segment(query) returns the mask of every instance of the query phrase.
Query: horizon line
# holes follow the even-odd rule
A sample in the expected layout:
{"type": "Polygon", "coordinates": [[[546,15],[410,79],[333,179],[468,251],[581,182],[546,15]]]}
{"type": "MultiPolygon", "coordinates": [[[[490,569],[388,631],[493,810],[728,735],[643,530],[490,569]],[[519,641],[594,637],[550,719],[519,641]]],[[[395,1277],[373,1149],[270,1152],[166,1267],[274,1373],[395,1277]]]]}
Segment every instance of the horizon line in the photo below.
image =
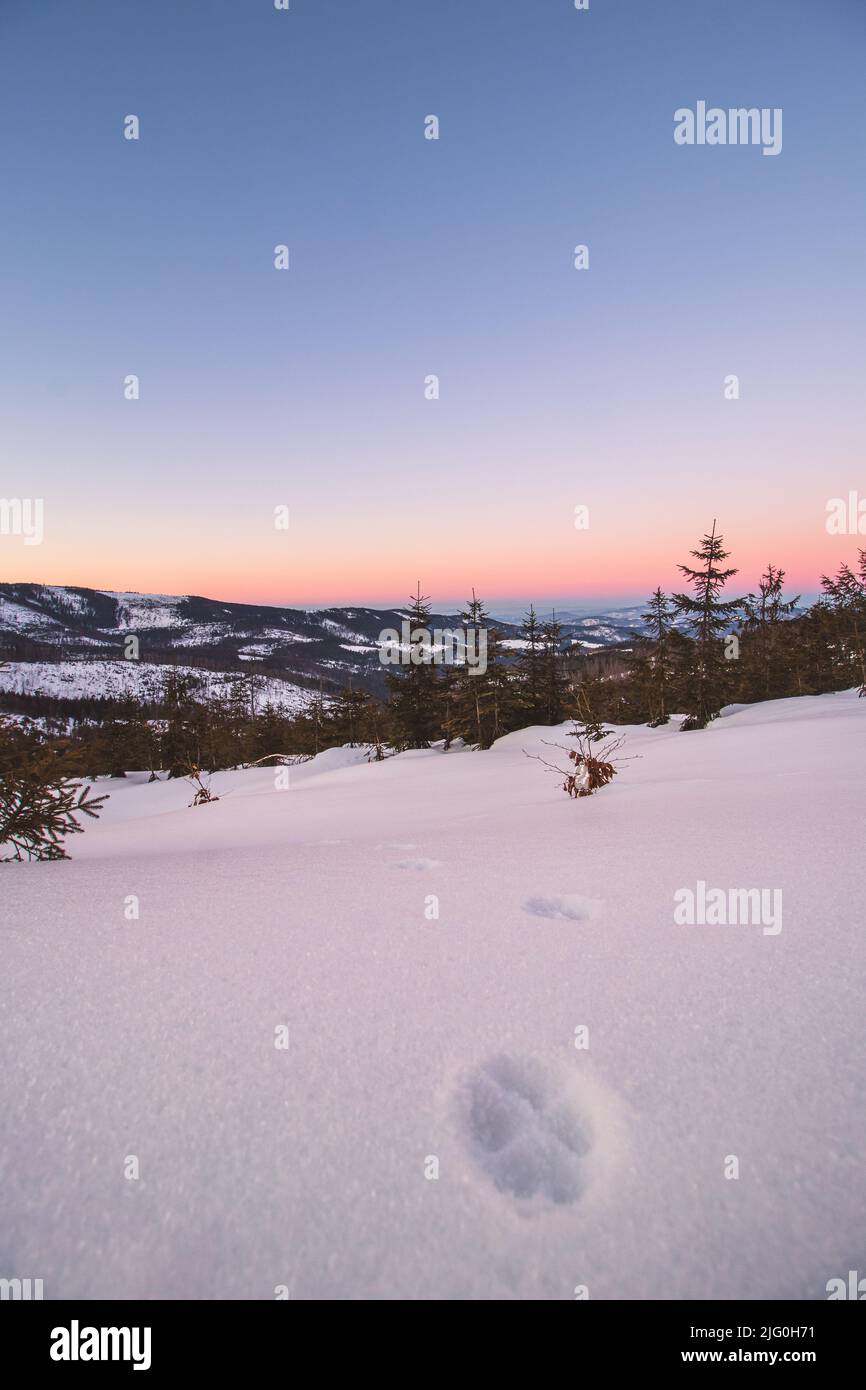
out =
{"type": "MultiPolygon", "coordinates": [[[[363,608],[378,611],[397,612],[406,607],[411,600],[411,594],[398,602],[380,598],[370,599],[320,600],[311,602],[264,599],[239,599],[213,594],[164,590],[121,588],[31,580],[0,580],[0,587],[39,587],[47,589],[81,590],[108,595],[128,594],[146,598],[204,599],[211,602],[231,604],[235,606],[258,607],[313,612],[331,609],[363,608]]],[[[639,607],[649,601],[652,590],[642,594],[609,594],[591,597],[574,595],[542,595],[537,598],[527,598],[521,595],[505,595],[483,600],[491,616],[495,616],[494,607],[500,605],[513,609],[522,606],[527,612],[531,604],[537,612],[541,604],[546,609],[580,609],[589,613],[600,611],[608,612],[611,607],[639,607]]],[[[443,613],[455,612],[470,601],[451,596],[434,602],[430,597],[432,611],[443,613]]],[[[797,600],[811,602],[820,596],[820,589],[801,592],[797,600]]]]}

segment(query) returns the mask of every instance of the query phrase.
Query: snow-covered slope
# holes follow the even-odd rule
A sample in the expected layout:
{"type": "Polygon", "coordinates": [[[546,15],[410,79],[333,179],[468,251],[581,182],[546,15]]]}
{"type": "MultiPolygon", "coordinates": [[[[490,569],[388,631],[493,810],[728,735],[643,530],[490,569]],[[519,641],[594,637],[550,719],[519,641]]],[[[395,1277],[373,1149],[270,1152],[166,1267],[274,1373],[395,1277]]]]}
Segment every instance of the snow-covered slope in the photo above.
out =
{"type": "MultiPolygon", "coordinates": [[[[198,596],[156,595],[26,583],[0,583],[0,660],[29,664],[28,693],[52,694],[56,675],[49,670],[60,656],[65,667],[63,696],[72,700],[116,693],[110,685],[100,686],[101,679],[127,657],[127,637],[135,636],[142,665],[177,661],[200,670],[239,671],[254,670],[294,687],[332,694],[351,681],[382,694],[386,669],[379,660],[381,633],[400,626],[401,616],[397,611],[365,608],[333,608],[319,611],[225,602],[198,596]]],[[[434,628],[459,626],[459,615],[431,615],[434,628]]],[[[124,689],[137,679],[129,674],[121,678],[124,689]]]]}
{"type": "MultiPolygon", "coordinates": [[[[159,595],[87,589],[53,585],[0,583],[0,639],[28,639],[32,644],[50,648],[60,645],[72,654],[91,654],[88,648],[95,646],[111,651],[122,650],[128,633],[136,634],[142,645],[142,654],[184,648],[219,649],[236,653],[240,644],[254,643],[266,655],[274,656],[303,644],[320,644],[326,654],[334,652],[343,641],[369,646],[384,628],[398,627],[403,613],[366,608],[310,610],[225,602],[195,595],[159,595]]],[[[434,626],[459,622],[458,615],[435,615],[434,626]]]]}
{"type": "Polygon", "coordinates": [[[556,730],[513,733],[486,753],[424,751],[369,765],[358,750],[336,750],[290,771],[288,789],[278,789],[274,768],[214,776],[219,802],[191,809],[182,783],[113,782],[103,819],[71,842],[72,863],[2,866],[2,1104],[0,1268],[43,1276],[46,1297],[270,1297],[283,1284],[297,1297],[572,1298],[580,1285],[594,1298],[825,1298],[825,1282],[863,1264],[866,1116],[862,863],[866,702],[849,693],[732,709],[706,732],[630,729],[620,776],[596,797],[572,803],[526,751],[542,754],[556,730]],[[782,925],[678,925],[674,894],[701,881],[718,888],[782,890],[782,925]]]}
{"type": "MultiPolygon", "coordinates": [[[[350,651],[375,653],[381,632],[396,627],[409,616],[402,610],[347,608],[312,610],[232,603],[197,596],[159,595],[97,590],[54,585],[0,583],[0,643],[30,642],[38,650],[62,645],[69,654],[91,655],[92,648],[102,648],[107,655],[122,649],[127,634],[134,633],[142,640],[142,654],[168,651],[180,648],[238,654],[244,643],[260,657],[317,657],[319,652],[297,652],[298,644],[312,644],[333,661],[341,643],[351,643],[350,651]]],[[[600,647],[629,641],[640,626],[640,606],[599,615],[572,614],[562,618],[564,639],[600,647]]],[[[519,625],[496,616],[493,620],[506,639],[504,648],[519,642],[519,625]]],[[[459,613],[433,613],[432,627],[460,626],[459,613]]]]}
{"type": "MultiPolygon", "coordinates": [[[[225,699],[241,679],[241,673],[212,671],[181,665],[169,667],[154,662],[94,659],[89,661],[80,660],[41,662],[9,662],[0,667],[0,692],[13,692],[20,695],[42,695],[57,699],[91,700],[101,698],[122,699],[132,697],[143,702],[160,700],[169,670],[195,677],[198,683],[197,694],[202,698],[225,699]]],[[[314,697],[311,691],[284,680],[269,678],[260,674],[256,694],[257,707],[262,708],[267,703],[290,713],[303,709],[314,697]]]]}

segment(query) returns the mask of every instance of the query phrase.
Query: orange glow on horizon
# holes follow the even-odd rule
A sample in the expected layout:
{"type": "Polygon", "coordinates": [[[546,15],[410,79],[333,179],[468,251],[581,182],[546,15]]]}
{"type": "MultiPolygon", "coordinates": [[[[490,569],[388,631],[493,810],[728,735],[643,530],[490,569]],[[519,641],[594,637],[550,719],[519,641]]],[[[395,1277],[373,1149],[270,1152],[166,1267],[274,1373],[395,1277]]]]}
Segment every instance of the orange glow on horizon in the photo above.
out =
{"type": "MultiPolygon", "coordinates": [[[[584,535],[568,547],[550,548],[544,556],[528,549],[508,558],[488,547],[477,547],[469,564],[464,555],[442,555],[420,544],[414,557],[342,555],[336,564],[321,555],[304,560],[297,555],[282,566],[260,552],[247,560],[238,550],[200,564],[194,555],[157,556],[151,553],[104,554],[95,573],[92,560],[55,555],[49,564],[36,548],[0,552],[6,582],[51,583],[106,590],[196,595],[231,602],[307,608],[355,605],[372,607],[403,606],[418,581],[434,605],[464,601],[474,588],[488,606],[497,602],[570,600],[642,601],[658,584],[668,592],[683,586],[677,563],[690,561],[689,551],[700,540],[697,534],[688,543],[609,548],[584,535]]],[[[768,561],[786,568],[788,592],[817,593],[822,573],[834,572],[843,561],[855,563],[859,537],[823,537],[816,537],[805,555],[803,545],[793,547],[789,536],[769,544],[765,536],[730,542],[731,564],[739,570],[728,586],[731,594],[753,590],[768,561]]]]}

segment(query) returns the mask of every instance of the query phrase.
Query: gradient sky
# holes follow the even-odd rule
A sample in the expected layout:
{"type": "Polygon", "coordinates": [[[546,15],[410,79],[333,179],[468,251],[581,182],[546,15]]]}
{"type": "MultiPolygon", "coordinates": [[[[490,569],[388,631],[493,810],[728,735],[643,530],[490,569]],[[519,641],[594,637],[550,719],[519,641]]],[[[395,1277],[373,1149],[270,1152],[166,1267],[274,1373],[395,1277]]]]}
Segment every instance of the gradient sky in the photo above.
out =
{"type": "Polygon", "coordinates": [[[440,608],[476,589],[495,600],[624,601],[679,584],[675,567],[717,515],[747,591],[768,559],[786,566],[794,589],[815,591],[818,573],[856,555],[857,538],[826,534],[826,499],[866,487],[864,460],[865,5],[862,0],[592,1],[588,13],[563,0],[292,0],[288,14],[260,0],[0,0],[0,284],[0,496],[44,497],[46,536],[41,547],[0,536],[0,577],[302,605],[402,601],[418,579],[440,608]],[[708,104],[783,108],[783,152],[773,159],[754,147],[678,147],[672,140],[675,108],[708,104]],[[291,270],[273,270],[273,247],[290,245],[291,270]],[[590,271],[573,269],[575,243],[590,245],[590,271]],[[127,113],[141,117],[140,142],[122,138],[127,113]],[[141,400],[123,399],[126,374],[140,375],[141,400]],[[723,399],[725,374],[739,374],[741,399],[723,399]],[[440,375],[441,399],[424,400],[426,374],[440,375]],[[575,505],[590,507],[590,530],[574,530],[575,505]],[[442,122],[439,142],[422,138],[429,113],[442,122]],[[289,532],[274,530],[276,505],[289,505],[289,532]]]}

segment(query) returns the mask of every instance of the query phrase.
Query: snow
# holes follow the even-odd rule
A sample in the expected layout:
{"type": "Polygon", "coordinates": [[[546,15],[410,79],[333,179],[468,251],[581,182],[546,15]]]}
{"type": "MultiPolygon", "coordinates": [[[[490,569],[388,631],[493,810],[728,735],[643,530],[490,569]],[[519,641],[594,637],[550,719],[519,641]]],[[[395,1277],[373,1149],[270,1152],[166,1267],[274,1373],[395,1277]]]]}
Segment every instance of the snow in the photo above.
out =
{"type": "Polygon", "coordinates": [[[238,657],[243,660],[250,659],[260,659],[269,656],[273,648],[272,644],[267,642],[258,642],[238,649],[238,657]]]}
{"type": "Polygon", "coordinates": [[[358,641],[359,637],[358,633],[347,625],[331,619],[323,618],[321,622],[322,627],[332,636],[342,638],[354,643],[358,641]]]}
{"type": "MultiPolygon", "coordinates": [[[[224,624],[216,623],[202,623],[180,622],[175,615],[174,620],[168,619],[158,625],[180,629],[172,640],[172,647],[198,647],[219,643],[226,635],[226,628],[224,624]]],[[[150,626],[138,613],[135,626],[150,626]]],[[[120,623],[120,627],[127,631],[133,625],[120,623]]],[[[152,626],[158,626],[155,622],[152,626]]]]}
{"type": "Polygon", "coordinates": [[[151,595],[132,592],[106,591],[98,591],[118,601],[117,627],[125,630],[166,628],[185,625],[178,612],[179,605],[185,601],[183,597],[172,595],[151,595]]]}
{"type": "Polygon", "coordinates": [[[65,587],[53,585],[42,585],[42,593],[50,595],[55,605],[64,611],[75,616],[82,616],[88,614],[90,610],[90,604],[86,597],[76,593],[65,587]]]}
{"type": "Polygon", "coordinates": [[[272,640],[281,644],[290,643],[309,643],[316,642],[317,638],[278,628],[266,628],[261,631],[260,637],[272,640]]]}
{"type": "Polygon", "coordinates": [[[56,628],[60,626],[58,620],[28,607],[24,604],[15,602],[0,595],[0,629],[6,629],[16,631],[25,632],[42,628],[56,628]]]}
{"type": "MultiPolygon", "coordinates": [[[[169,671],[194,677],[203,693],[212,698],[225,698],[241,677],[241,673],[209,671],[189,666],[174,666],[130,660],[103,660],[84,659],[52,662],[10,662],[0,668],[0,691],[10,691],[21,694],[38,694],[67,699],[125,698],[130,696],[145,701],[159,698],[169,671]]],[[[257,676],[257,701],[260,709],[267,702],[289,713],[303,709],[313,698],[312,693],[302,687],[276,678],[257,676]]]]}
{"type": "Polygon", "coordinates": [[[0,1148],[0,1268],[40,1274],[48,1297],[270,1298],[283,1283],[295,1298],[571,1298],[582,1283],[594,1298],[825,1298],[826,1281],[862,1266],[865,1132],[862,869],[866,702],[849,693],[731,709],[704,733],[628,728],[619,776],[596,796],[572,802],[528,752],[546,755],[566,730],[532,729],[508,735],[487,752],[429,750],[368,763],[363,749],[336,749],[288,770],[261,768],[213,776],[218,801],[192,809],[189,785],[135,777],[97,787],[111,793],[101,820],[70,841],[71,863],[3,866],[0,1101],[6,1118],[0,1148]],[[673,894],[697,883],[782,889],[785,927],[770,937],[758,925],[676,926],[673,894]],[[141,1164],[138,1181],[123,1177],[129,1154],[141,1164]],[[125,919],[130,894],[140,901],[140,919],[125,919]],[[723,1176],[731,1155],[739,1160],[739,1179],[723,1176]]]}

